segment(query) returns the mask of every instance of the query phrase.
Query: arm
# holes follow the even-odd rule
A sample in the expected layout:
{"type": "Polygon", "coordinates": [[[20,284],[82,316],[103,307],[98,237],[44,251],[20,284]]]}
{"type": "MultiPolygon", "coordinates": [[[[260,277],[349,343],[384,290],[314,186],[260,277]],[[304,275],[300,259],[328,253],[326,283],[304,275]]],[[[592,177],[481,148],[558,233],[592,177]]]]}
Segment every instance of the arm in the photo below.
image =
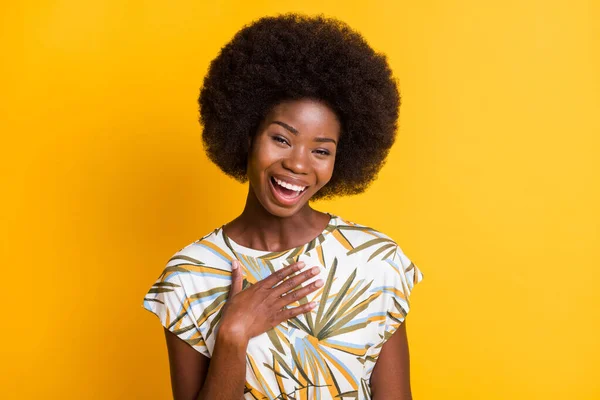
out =
{"type": "Polygon", "coordinates": [[[387,400],[412,400],[410,384],[410,365],[408,343],[406,329],[406,322],[403,322],[383,346],[378,357],[377,361],[371,376],[371,392],[374,400],[384,399],[387,400]]]}
{"type": "Polygon", "coordinates": [[[169,360],[171,382],[173,397],[176,400],[196,399],[204,383],[209,366],[210,359],[194,349],[175,334],[164,328],[169,360]]]}
{"type": "Polygon", "coordinates": [[[245,381],[245,360],[247,341],[239,340],[229,340],[234,336],[223,334],[217,335],[216,341],[212,358],[208,358],[195,350],[184,341],[168,330],[164,328],[166,338],[169,357],[171,381],[174,400],[228,399],[243,397],[243,389],[245,381]]]}

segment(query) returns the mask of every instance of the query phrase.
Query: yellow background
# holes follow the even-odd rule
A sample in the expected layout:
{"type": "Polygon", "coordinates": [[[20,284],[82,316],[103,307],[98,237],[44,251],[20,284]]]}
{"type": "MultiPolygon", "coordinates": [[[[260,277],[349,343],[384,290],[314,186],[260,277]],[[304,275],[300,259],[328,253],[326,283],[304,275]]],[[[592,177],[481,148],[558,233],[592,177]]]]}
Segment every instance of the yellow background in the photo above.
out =
{"type": "Polygon", "coordinates": [[[398,140],[379,179],[365,195],[315,204],[318,208],[376,228],[392,235],[424,274],[424,281],[414,289],[408,322],[414,399],[599,399],[599,267],[600,1],[386,1],[380,2],[304,1],[302,6],[273,1],[241,2],[176,1],[56,1],[5,2],[0,6],[1,174],[2,183],[1,244],[3,268],[0,397],[9,399],[167,399],[170,393],[166,347],[158,319],[140,307],[142,298],[173,253],[236,216],[243,206],[247,187],[223,176],[206,158],[201,147],[196,98],[209,62],[240,27],[261,16],[292,10],[336,16],[360,31],[375,49],[386,53],[399,81],[403,99],[398,140]]]}

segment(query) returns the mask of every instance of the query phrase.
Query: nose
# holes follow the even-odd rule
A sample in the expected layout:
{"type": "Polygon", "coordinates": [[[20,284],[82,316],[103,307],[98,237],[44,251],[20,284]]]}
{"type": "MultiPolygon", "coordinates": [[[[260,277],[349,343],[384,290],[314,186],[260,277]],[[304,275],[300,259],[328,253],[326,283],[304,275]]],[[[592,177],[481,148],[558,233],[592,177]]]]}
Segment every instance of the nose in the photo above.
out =
{"type": "Polygon", "coordinates": [[[307,174],[309,170],[310,166],[310,162],[308,159],[309,153],[308,149],[305,149],[299,146],[297,146],[290,151],[287,156],[282,161],[282,166],[286,169],[293,173],[298,174],[307,174]]]}

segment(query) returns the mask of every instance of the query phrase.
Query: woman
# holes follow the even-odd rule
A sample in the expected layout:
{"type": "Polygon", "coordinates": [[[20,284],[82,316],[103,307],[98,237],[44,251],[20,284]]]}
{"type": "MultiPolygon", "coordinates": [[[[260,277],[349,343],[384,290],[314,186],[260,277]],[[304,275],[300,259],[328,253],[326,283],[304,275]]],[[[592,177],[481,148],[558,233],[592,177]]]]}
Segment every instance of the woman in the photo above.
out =
{"type": "Polygon", "coordinates": [[[385,56],[374,52],[360,35],[338,20],[290,14],[263,18],[240,30],[211,64],[199,97],[203,139],[208,156],[228,175],[250,183],[245,207],[240,216],[175,253],[144,300],[144,307],[159,317],[166,335],[174,399],[318,399],[341,398],[410,399],[409,360],[405,318],[409,308],[408,295],[423,275],[391,238],[378,231],[311,208],[309,200],[363,192],[377,175],[394,141],[400,97],[385,56]]]}

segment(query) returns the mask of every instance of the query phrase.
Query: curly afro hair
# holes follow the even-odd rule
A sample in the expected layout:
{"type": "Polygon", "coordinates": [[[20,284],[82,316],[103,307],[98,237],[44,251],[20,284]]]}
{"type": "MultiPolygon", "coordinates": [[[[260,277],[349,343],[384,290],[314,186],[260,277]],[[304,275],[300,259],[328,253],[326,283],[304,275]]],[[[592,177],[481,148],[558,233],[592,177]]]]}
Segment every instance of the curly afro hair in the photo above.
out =
{"type": "Polygon", "coordinates": [[[341,131],[332,178],[312,199],[327,198],[362,193],[377,176],[395,139],[400,102],[400,95],[385,55],[375,52],[360,34],[341,21],[323,16],[305,16],[297,14],[286,14],[274,17],[264,17],[241,29],[211,63],[198,99],[200,107],[200,122],[203,126],[202,138],[208,157],[228,175],[241,182],[247,182],[246,172],[249,148],[249,138],[254,135],[263,119],[272,107],[283,101],[305,98],[318,99],[331,107],[339,118],[341,131]]]}

